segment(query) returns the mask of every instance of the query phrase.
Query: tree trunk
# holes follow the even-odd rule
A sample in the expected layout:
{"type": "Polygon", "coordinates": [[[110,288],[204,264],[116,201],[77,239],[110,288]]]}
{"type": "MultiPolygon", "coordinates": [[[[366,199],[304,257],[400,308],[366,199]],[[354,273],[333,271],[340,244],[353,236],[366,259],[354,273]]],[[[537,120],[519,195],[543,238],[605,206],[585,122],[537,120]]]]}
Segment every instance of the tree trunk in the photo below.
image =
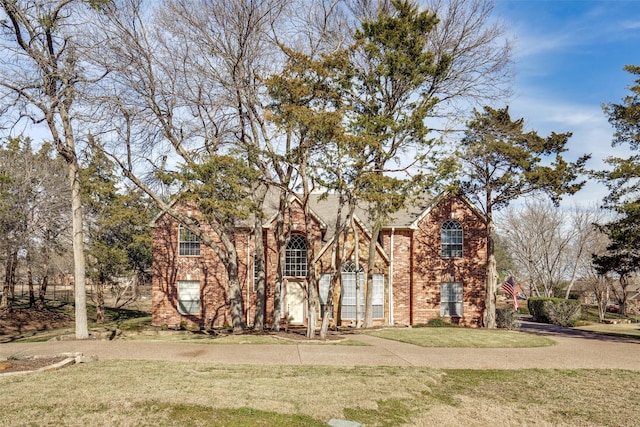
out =
{"type": "Polygon", "coordinates": [[[233,332],[236,333],[242,333],[245,327],[243,305],[243,298],[240,283],[237,276],[237,264],[231,263],[232,265],[227,266],[229,272],[228,274],[229,286],[228,284],[229,300],[233,332]],[[234,269],[236,273],[233,273],[234,269]]]}
{"type": "MultiPolygon", "coordinates": [[[[265,327],[266,287],[266,266],[264,244],[262,230],[263,232],[263,221],[260,215],[255,215],[254,228],[254,265],[257,275],[254,275],[254,280],[256,280],[256,303],[254,319],[254,329],[261,332],[265,327]]],[[[262,207],[268,188],[266,185],[261,185],[257,192],[258,205],[262,207]]]]}
{"type": "Polygon", "coordinates": [[[609,286],[606,286],[606,288],[595,292],[597,302],[598,310],[599,322],[603,323],[605,316],[606,308],[609,298],[609,286]]]}
{"type": "Polygon", "coordinates": [[[487,266],[487,276],[485,302],[485,308],[483,318],[484,327],[490,329],[494,329],[497,327],[496,322],[496,295],[498,275],[497,272],[497,266],[494,251],[494,240],[493,235],[495,227],[493,220],[489,219],[488,227],[487,244],[488,261],[487,266]]]}
{"type": "Polygon", "coordinates": [[[230,239],[228,234],[224,233],[218,233],[226,252],[224,262],[227,271],[228,287],[227,285],[229,307],[230,307],[232,326],[234,334],[243,332],[245,327],[244,314],[243,294],[238,275],[238,270],[237,253],[234,241],[230,239]]]}
{"type": "Polygon", "coordinates": [[[39,299],[37,304],[37,308],[41,310],[42,309],[44,308],[47,289],[48,283],[48,270],[46,264],[45,265],[44,272],[40,286],[39,293],[39,299]]]}
{"type": "Polygon", "coordinates": [[[35,294],[34,290],[33,277],[31,266],[30,257],[27,257],[27,280],[29,296],[29,308],[33,308],[35,306],[36,302],[35,294]]]}
{"type": "Polygon", "coordinates": [[[5,272],[5,279],[3,287],[2,299],[0,301],[0,310],[7,311],[11,311],[13,307],[15,292],[15,284],[16,280],[15,276],[16,272],[17,256],[17,250],[11,250],[7,249],[7,258],[5,272]]]}
{"type": "Polygon", "coordinates": [[[0,301],[0,310],[6,311],[10,309],[9,304],[9,297],[10,279],[11,273],[12,257],[11,252],[9,248],[7,248],[7,255],[5,267],[5,279],[3,284],[1,300],[0,301]]]}
{"type": "Polygon", "coordinates": [[[373,312],[372,308],[373,304],[373,277],[375,269],[375,261],[376,257],[377,241],[380,233],[381,225],[379,221],[376,221],[372,231],[372,235],[369,244],[368,264],[365,294],[365,313],[364,328],[371,328],[373,325],[373,312]]]}
{"type": "Polygon", "coordinates": [[[315,260],[315,248],[314,241],[315,241],[311,218],[308,203],[308,194],[305,200],[304,210],[305,212],[305,231],[307,242],[307,269],[308,267],[307,278],[307,338],[313,339],[315,336],[317,317],[318,284],[314,262],[315,260]]]}
{"type": "Polygon", "coordinates": [[[99,324],[105,324],[104,303],[104,288],[105,288],[103,280],[98,280],[96,284],[96,322],[99,324]]]}
{"type": "Polygon", "coordinates": [[[274,306],[272,324],[272,330],[279,331],[280,327],[280,322],[282,315],[281,309],[283,304],[284,271],[286,243],[289,233],[284,231],[284,215],[287,204],[287,191],[281,190],[280,195],[278,212],[275,222],[274,233],[276,241],[277,262],[276,273],[276,280],[274,292],[274,306]]]}
{"type": "MultiPolygon", "coordinates": [[[[72,233],[74,268],[75,300],[75,335],[76,339],[86,339],[89,337],[86,304],[85,265],[83,227],[83,220],[81,200],[81,187],[77,159],[74,149],[71,154],[71,159],[67,159],[71,192],[72,218],[72,233]]],[[[67,145],[73,147],[73,142],[67,141],[67,145]]]]}
{"type": "MultiPolygon", "coordinates": [[[[360,255],[359,251],[360,247],[359,242],[359,235],[358,231],[355,226],[353,217],[351,220],[351,229],[354,234],[354,240],[355,284],[355,326],[358,330],[362,325],[362,318],[363,314],[361,309],[360,311],[360,306],[365,306],[364,301],[361,301],[360,294],[361,296],[360,290],[363,285],[360,280],[360,255]]],[[[340,271],[338,274],[342,273],[340,271]]]]}
{"type": "Polygon", "coordinates": [[[254,260],[256,273],[254,275],[254,279],[256,282],[256,303],[254,319],[254,329],[258,331],[264,330],[265,326],[266,289],[266,267],[264,245],[262,233],[262,221],[257,214],[254,226],[254,250],[255,255],[254,260]]]}
{"type": "MultiPolygon", "coordinates": [[[[320,331],[320,339],[326,339],[329,323],[333,317],[334,307],[334,293],[338,282],[339,272],[342,266],[343,255],[338,261],[338,254],[340,246],[340,235],[344,232],[341,220],[342,212],[342,206],[344,201],[341,194],[339,201],[336,219],[336,225],[334,238],[332,246],[331,259],[331,279],[326,301],[324,314],[322,320],[320,331]]],[[[352,215],[353,209],[350,204],[350,208],[345,223],[348,224],[352,215]]],[[[346,242],[346,232],[343,240],[346,242]]],[[[343,250],[346,245],[343,244],[343,250]]]]}

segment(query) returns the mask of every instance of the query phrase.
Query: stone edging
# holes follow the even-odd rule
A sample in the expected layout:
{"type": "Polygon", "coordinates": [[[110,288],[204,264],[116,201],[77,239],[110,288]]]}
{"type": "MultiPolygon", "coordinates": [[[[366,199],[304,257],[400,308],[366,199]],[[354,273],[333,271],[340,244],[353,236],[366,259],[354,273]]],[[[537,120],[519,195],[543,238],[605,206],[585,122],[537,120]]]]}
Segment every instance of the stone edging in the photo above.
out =
{"type": "MultiPolygon", "coordinates": [[[[75,364],[82,363],[86,363],[94,361],[97,361],[97,356],[92,356],[86,357],[80,352],[73,353],[62,353],[52,357],[65,357],[65,359],[61,361],[51,365],[39,368],[34,370],[18,371],[12,372],[0,373],[0,377],[5,376],[10,376],[31,374],[36,373],[57,370],[70,365],[75,364]]],[[[38,356],[33,357],[37,358],[38,356]]]]}

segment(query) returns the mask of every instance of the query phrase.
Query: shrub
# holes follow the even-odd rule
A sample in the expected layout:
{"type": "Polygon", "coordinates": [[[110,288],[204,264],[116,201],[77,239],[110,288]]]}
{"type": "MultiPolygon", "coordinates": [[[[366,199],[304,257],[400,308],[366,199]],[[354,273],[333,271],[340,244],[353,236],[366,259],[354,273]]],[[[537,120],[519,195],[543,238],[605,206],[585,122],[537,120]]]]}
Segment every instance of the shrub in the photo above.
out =
{"type": "Polygon", "coordinates": [[[528,309],[534,319],[539,322],[571,327],[575,325],[580,316],[581,310],[581,306],[579,300],[569,300],[558,298],[534,297],[528,299],[528,309]]]}
{"type": "Polygon", "coordinates": [[[496,309],[496,323],[497,327],[501,329],[514,330],[520,328],[521,324],[516,315],[517,314],[514,310],[510,309],[506,309],[496,309]]]}
{"type": "Polygon", "coordinates": [[[429,320],[426,325],[428,327],[449,327],[453,326],[451,323],[439,317],[429,320]]]}
{"type": "Polygon", "coordinates": [[[548,309],[550,318],[553,324],[568,327],[573,327],[580,316],[581,312],[581,305],[579,301],[575,300],[562,300],[549,305],[548,309]]]}

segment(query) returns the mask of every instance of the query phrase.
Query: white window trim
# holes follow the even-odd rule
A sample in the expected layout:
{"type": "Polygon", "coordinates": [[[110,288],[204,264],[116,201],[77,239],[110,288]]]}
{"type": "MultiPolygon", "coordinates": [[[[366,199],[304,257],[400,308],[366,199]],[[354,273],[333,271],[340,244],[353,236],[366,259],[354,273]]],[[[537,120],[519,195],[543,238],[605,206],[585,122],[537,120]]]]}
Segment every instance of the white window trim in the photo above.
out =
{"type": "Polygon", "coordinates": [[[448,220],[441,226],[441,258],[462,258],[464,253],[464,228],[460,222],[452,220],[448,220]],[[450,241],[455,237],[455,242],[450,241]],[[444,238],[446,233],[447,239],[444,238]]]}
{"type": "Polygon", "coordinates": [[[463,304],[464,300],[464,288],[462,282],[443,282],[440,286],[440,295],[441,317],[462,317],[464,313],[464,308],[463,304]],[[453,304],[455,304],[456,313],[452,315],[450,309],[453,304]],[[455,287],[454,289],[450,289],[450,287],[455,287]]]}
{"type": "Polygon", "coordinates": [[[183,315],[197,315],[201,314],[200,282],[192,280],[181,280],[177,282],[178,291],[177,304],[178,312],[183,315]],[[195,307],[197,307],[197,312],[195,308],[195,307]]]}
{"type": "Polygon", "coordinates": [[[303,235],[297,234],[293,234],[289,240],[285,249],[285,256],[284,275],[287,277],[306,277],[308,273],[307,257],[308,243],[303,235]],[[294,247],[289,246],[295,241],[299,244],[294,247]],[[304,247],[300,246],[304,243],[304,247]]]}
{"type": "Polygon", "coordinates": [[[331,282],[331,273],[321,273],[319,281],[319,296],[321,315],[323,319],[326,308],[328,297],[329,290],[331,282]]]}
{"type": "Polygon", "coordinates": [[[201,251],[200,250],[200,239],[183,225],[184,224],[179,224],[178,231],[178,256],[200,256],[201,251]],[[183,232],[187,236],[193,239],[190,240],[182,240],[183,236],[183,232]]]}

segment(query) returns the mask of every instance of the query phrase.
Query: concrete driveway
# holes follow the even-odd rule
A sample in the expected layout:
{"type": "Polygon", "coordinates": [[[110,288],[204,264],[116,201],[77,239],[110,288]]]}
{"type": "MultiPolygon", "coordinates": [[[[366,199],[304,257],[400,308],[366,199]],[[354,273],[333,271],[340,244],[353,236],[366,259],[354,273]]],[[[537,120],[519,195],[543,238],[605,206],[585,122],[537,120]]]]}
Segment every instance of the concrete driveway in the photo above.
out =
{"type": "Polygon", "coordinates": [[[95,340],[0,344],[0,360],[16,356],[38,355],[45,356],[71,352],[80,352],[87,356],[96,356],[100,360],[120,359],[127,360],[160,360],[252,365],[321,365],[344,366],[420,366],[441,369],[617,369],[640,370],[640,340],[629,340],[614,338],[563,328],[524,322],[522,330],[528,333],[544,335],[554,340],[557,344],[550,347],[513,349],[425,348],[355,333],[349,337],[367,344],[369,346],[353,346],[299,343],[284,345],[236,344],[208,344],[143,341],[99,341],[95,340]]]}

